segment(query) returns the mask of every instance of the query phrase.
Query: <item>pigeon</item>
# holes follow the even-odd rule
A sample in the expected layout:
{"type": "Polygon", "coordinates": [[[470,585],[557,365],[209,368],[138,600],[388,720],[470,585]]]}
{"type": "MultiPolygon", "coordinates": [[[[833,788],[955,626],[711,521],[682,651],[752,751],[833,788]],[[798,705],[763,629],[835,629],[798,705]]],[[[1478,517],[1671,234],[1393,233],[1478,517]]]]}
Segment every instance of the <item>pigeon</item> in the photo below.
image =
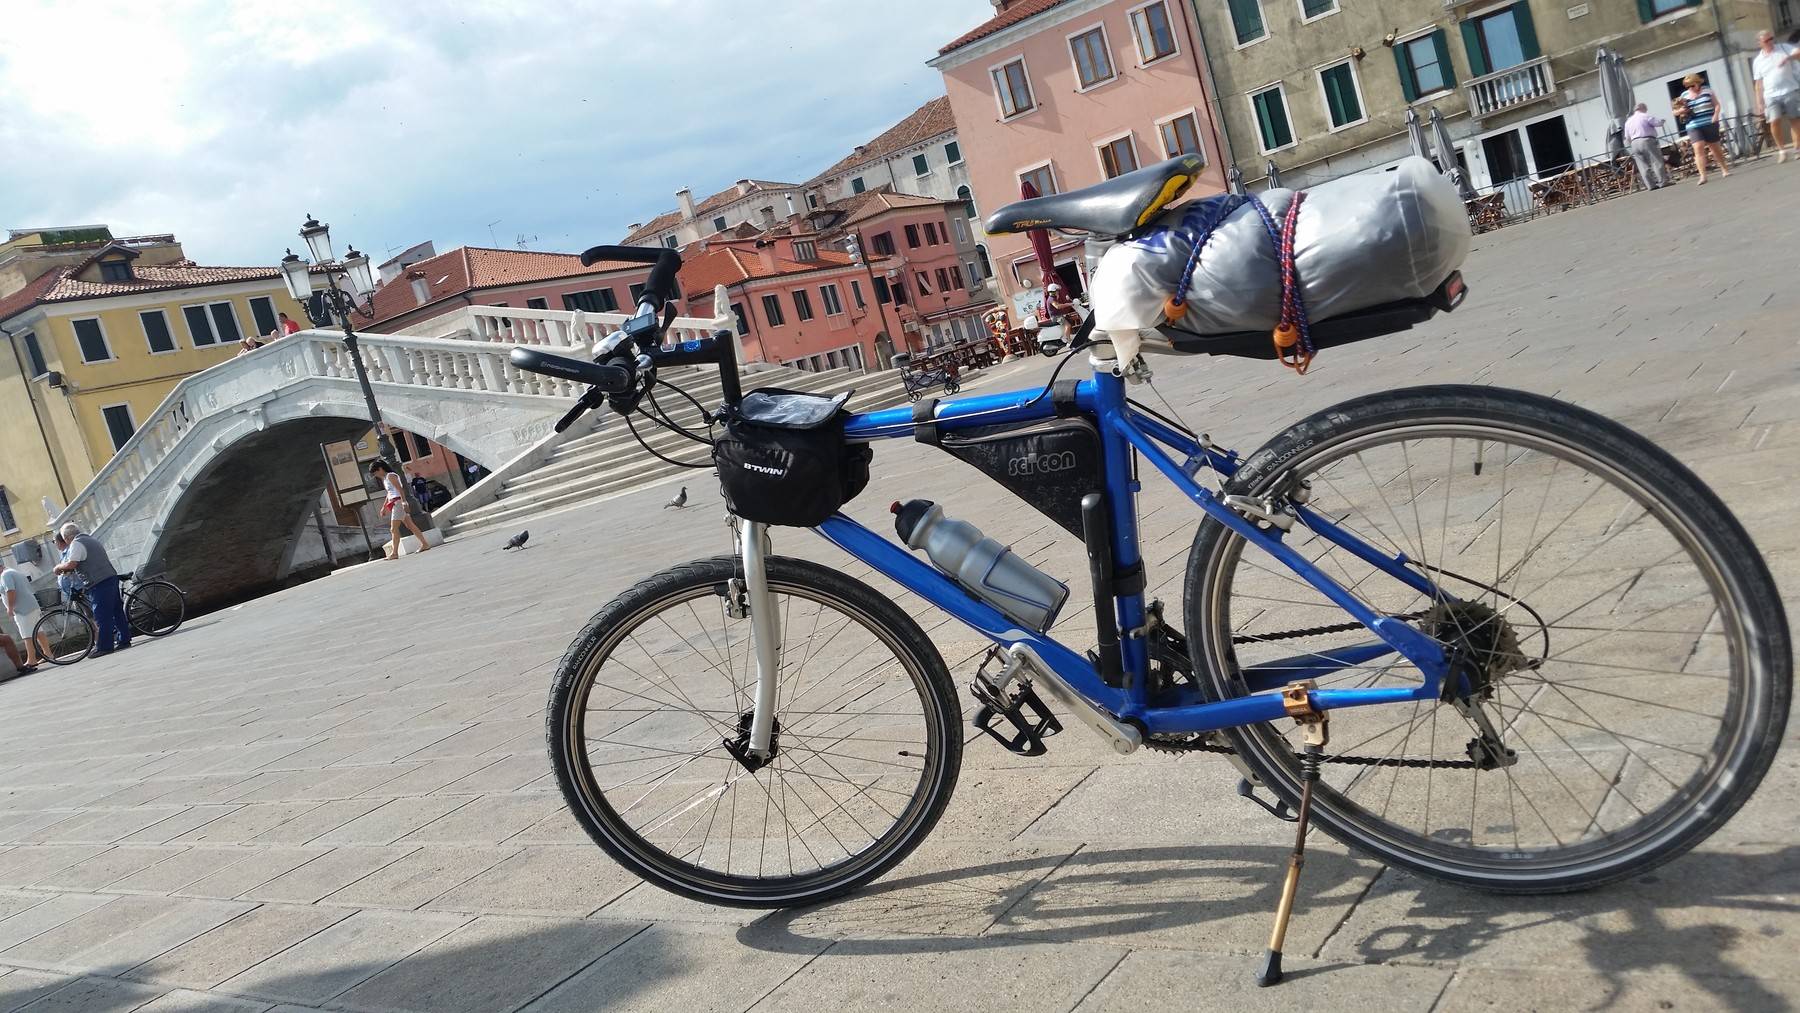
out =
{"type": "Polygon", "coordinates": [[[527,530],[519,533],[509,539],[503,547],[503,551],[525,547],[529,537],[529,531],[527,530]]]}
{"type": "Polygon", "coordinates": [[[664,505],[664,509],[673,508],[684,508],[687,502],[688,495],[686,486],[682,486],[676,496],[675,496],[664,505]]]}

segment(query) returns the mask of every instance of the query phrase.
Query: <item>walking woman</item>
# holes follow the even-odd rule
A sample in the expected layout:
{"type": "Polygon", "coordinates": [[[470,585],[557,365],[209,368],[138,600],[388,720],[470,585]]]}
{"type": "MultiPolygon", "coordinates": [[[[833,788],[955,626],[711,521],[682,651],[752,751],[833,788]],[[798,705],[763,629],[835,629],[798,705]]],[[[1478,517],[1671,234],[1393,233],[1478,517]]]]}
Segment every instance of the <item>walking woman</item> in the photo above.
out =
{"type": "Polygon", "coordinates": [[[424,534],[411,518],[409,505],[400,476],[383,461],[378,459],[370,464],[370,474],[381,482],[386,494],[381,513],[389,519],[392,542],[392,552],[386,557],[390,560],[399,558],[403,525],[418,539],[420,554],[429,551],[429,545],[424,534]]]}
{"type": "Polygon", "coordinates": [[[1689,116],[1686,129],[1692,144],[1699,185],[1705,185],[1707,173],[1707,160],[1709,156],[1714,159],[1723,177],[1730,177],[1722,145],[1719,121],[1720,111],[1717,96],[1698,74],[1690,74],[1683,79],[1687,89],[1681,97],[1689,116]]]}

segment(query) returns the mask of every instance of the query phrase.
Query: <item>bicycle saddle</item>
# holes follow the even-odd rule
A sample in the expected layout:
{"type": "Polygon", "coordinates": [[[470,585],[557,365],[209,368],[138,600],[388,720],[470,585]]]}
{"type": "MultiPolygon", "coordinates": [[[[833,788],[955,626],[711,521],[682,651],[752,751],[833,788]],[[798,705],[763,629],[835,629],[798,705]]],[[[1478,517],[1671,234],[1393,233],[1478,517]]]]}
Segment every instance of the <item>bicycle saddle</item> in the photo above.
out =
{"type": "Polygon", "coordinates": [[[987,218],[984,229],[990,234],[1010,234],[1040,227],[1115,236],[1126,235],[1144,224],[1186,192],[1199,175],[1205,163],[1197,156],[1185,154],[1082,189],[1019,201],[1002,207],[987,218]]]}

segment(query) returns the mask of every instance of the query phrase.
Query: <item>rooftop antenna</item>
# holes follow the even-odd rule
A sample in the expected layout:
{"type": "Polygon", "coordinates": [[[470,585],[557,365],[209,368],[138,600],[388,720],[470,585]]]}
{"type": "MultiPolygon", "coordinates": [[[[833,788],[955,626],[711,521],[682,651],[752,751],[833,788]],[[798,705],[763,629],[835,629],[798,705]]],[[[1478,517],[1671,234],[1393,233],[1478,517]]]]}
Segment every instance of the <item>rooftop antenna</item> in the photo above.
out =
{"type": "Polygon", "coordinates": [[[519,233],[516,239],[516,245],[521,251],[525,251],[529,249],[529,244],[537,242],[539,237],[535,235],[528,236],[523,233],[519,233]]]}
{"type": "Polygon", "coordinates": [[[487,224],[487,228],[490,233],[490,242],[492,247],[497,248],[498,244],[493,227],[504,220],[495,220],[487,224]]]}

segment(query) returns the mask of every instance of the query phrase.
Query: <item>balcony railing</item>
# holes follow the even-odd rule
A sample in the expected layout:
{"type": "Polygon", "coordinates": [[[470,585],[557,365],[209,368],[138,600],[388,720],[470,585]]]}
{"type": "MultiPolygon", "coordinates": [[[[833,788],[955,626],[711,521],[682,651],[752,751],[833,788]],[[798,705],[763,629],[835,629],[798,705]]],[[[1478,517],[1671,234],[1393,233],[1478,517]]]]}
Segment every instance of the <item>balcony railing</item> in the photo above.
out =
{"type": "Polygon", "coordinates": [[[1466,83],[1465,88],[1472,115],[1478,120],[1506,110],[1548,98],[1555,93],[1555,82],[1548,57],[1540,57],[1528,62],[1493,73],[1472,79],[1466,83]]]}

